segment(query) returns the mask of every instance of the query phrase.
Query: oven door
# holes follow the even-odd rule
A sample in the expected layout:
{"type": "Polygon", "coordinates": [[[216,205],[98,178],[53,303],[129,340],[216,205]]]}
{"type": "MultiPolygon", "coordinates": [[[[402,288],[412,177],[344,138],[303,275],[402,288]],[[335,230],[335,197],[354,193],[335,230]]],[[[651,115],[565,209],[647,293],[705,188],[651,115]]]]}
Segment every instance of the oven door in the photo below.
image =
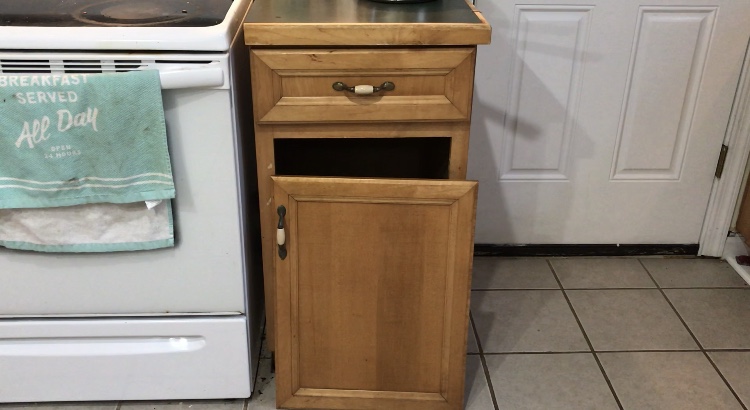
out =
{"type": "Polygon", "coordinates": [[[247,262],[239,171],[238,126],[233,110],[237,99],[231,86],[232,76],[228,54],[192,55],[80,54],[0,53],[0,73],[9,74],[27,72],[99,72],[154,68],[159,69],[162,75],[164,108],[177,197],[173,203],[176,239],[175,248],[145,251],[95,254],[50,254],[0,249],[0,317],[148,315],[233,315],[245,313],[244,280],[247,262]]]}

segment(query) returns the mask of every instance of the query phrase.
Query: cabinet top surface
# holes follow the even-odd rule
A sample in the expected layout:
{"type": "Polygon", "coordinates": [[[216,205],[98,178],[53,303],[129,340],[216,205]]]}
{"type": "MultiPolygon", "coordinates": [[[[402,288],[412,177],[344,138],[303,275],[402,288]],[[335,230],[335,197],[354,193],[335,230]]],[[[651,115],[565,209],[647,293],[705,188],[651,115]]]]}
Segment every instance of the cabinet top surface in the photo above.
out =
{"type": "Polygon", "coordinates": [[[490,28],[479,12],[463,0],[436,0],[423,3],[399,4],[388,4],[367,0],[254,0],[245,22],[245,43],[252,46],[351,46],[458,45],[489,44],[490,28]]]}

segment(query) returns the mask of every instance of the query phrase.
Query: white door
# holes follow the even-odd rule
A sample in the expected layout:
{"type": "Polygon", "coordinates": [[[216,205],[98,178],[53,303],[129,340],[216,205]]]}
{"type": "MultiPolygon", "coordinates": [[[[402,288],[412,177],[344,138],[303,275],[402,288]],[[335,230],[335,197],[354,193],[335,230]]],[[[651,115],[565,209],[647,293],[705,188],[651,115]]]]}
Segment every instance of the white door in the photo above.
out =
{"type": "Polygon", "coordinates": [[[476,242],[497,244],[592,243],[698,243],[712,183],[750,31],[750,0],[653,0],[601,0],[571,1],[538,0],[532,5],[497,0],[477,0],[477,6],[493,26],[492,45],[480,46],[478,55],[468,176],[480,181],[476,242]]]}

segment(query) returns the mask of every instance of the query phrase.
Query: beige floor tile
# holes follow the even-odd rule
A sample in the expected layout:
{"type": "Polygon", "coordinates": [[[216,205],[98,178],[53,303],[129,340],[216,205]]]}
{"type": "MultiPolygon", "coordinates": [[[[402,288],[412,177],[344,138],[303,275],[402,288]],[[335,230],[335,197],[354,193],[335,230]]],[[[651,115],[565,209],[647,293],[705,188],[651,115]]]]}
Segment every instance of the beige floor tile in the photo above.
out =
{"type": "Polygon", "coordinates": [[[687,330],[659,290],[655,289],[631,289],[629,290],[571,290],[567,293],[582,325],[595,350],[656,350],[679,349],[699,349],[687,330]]]}
{"type": "Polygon", "coordinates": [[[625,410],[676,410],[741,409],[740,405],[702,352],[641,352],[639,353],[603,353],[598,356],[625,410]]]}
{"type": "Polygon", "coordinates": [[[489,355],[486,359],[499,409],[589,410],[618,409],[617,404],[592,354],[588,353],[574,353],[572,354],[533,354],[489,355]]]}
{"type": "Polygon", "coordinates": [[[485,353],[571,351],[589,351],[588,345],[561,291],[557,290],[520,290],[516,291],[472,291],[472,313],[480,342],[485,353]]]}
{"type": "Polygon", "coordinates": [[[474,257],[473,270],[472,289],[559,289],[558,284],[545,258],[515,258],[493,257],[474,257]]]}
{"type": "Polygon", "coordinates": [[[121,409],[126,410],[243,410],[244,406],[244,400],[240,399],[236,400],[195,400],[173,401],[144,401],[122,402],[121,409]]]}
{"type": "Polygon", "coordinates": [[[118,402],[81,402],[79,403],[67,402],[65,403],[16,403],[0,404],[0,409],[5,410],[75,410],[113,410],[117,408],[118,402]]]}
{"type": "Polygon", "coordinates": [[[484,370],[481,364],[480,356],[475,355],[467,356],[466,371],[466,376],[464,400],[465,410],[490,410],[494,408],[484,370]]]}
{"type": "Polygon", "coordinates": [[[750,289],[666,289],[665,293],[704,348],[715,349],[739,349],[750,348],[750,289]]]}
{"type": "Polygon", "coordinates": [[[727,380],[732,388],[737,394],[747,407],[750,405],[750,378],[748,378],[748,371],[750,368],[750,351],[742,352],[710,352],[709,355],[717,366],[719,370],[727,380]]]}
{"type": "Polygon", "coordinates": [[[715,259],[669,258],[643,258],[641,261],[661,287],[747,287],[747,285],[727,262],[715,259]]]}
{"type": "Polygon", "coordinates": [[[629,258],[557,258],[550,261],[564,289],[589,288],[652,288],[657,287],[637,259],[629,258]]]}

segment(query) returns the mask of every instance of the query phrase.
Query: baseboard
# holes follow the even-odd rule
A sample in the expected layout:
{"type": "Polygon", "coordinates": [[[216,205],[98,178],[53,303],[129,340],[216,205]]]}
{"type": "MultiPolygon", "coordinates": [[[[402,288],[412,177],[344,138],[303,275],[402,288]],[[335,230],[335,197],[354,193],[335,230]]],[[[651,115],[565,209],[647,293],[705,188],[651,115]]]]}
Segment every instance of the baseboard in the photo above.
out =
{"type": "Polygon", "coordinates": [[[516,245],[480,244],[474,244],[474,256],[635,256],[668,255],[682,256],[698,254],[699,244],[629,244],[625,245],[609,244],[538,244],[516,245]]]}
{"type": "Polygon", "coordinates": [[[744,281],[750,285],[750,267],[748,266],[741,265],[736,261],[736,257],[742,255],[747,255],[748,250],[744,243],[743,238],[739,236],[735,236],[733,237],[728,237],[724,248],[724,252],[722,257],[739,275],[744,281]]]}

